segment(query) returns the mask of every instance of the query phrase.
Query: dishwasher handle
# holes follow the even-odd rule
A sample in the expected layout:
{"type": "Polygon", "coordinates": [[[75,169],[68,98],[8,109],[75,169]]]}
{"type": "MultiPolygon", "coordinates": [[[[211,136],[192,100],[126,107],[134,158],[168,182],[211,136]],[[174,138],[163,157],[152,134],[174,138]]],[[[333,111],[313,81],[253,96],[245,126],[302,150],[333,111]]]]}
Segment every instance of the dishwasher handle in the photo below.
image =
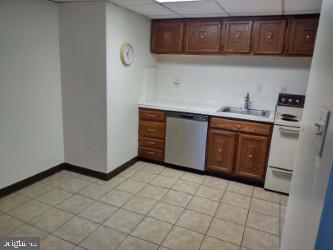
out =
{"type": "Polygon", "coordinates": [[[206,115],[195,114],[191,113],[175,112],[167,112],[167,116],[170,117],[178,118],[183,119],[193,120],[207,122],[208,120],[208,116],[206,115]]]}

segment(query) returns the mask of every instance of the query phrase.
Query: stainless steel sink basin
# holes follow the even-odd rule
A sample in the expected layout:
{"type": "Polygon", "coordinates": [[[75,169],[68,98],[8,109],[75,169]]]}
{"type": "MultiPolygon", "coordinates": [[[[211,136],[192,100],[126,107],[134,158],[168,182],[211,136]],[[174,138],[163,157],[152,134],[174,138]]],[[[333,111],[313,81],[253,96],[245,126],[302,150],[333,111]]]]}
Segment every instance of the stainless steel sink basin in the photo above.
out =
{"type": "Polygon", "coordinates": [[[216,112],[223,112],[239,114],[245,115],[258,116],[265,117],[269,117],[270,115],[270,111],[264,110],[249,109],[245,109],[233,107],[224,107],[220,109],[216,112]]]}

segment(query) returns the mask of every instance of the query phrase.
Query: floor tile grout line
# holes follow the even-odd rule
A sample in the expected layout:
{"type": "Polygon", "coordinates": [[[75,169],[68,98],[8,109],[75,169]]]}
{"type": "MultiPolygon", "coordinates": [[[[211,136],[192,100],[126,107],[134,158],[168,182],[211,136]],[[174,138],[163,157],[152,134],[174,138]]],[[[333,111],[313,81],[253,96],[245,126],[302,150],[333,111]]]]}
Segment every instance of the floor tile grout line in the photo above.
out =
{"type": "MultiPolygon", "coordinates": [[[[167,190],[160,200],[149,197],[146,198],[156,201],[156,204],[149,210],[147,214],[143,215],[142,219],[138,225],[146,218],[152,218],[158,221],[168,223],[172,225],[171,230],[166,234],[168,235],[174,226],[178,226],[187,230],[201,234],[201,232],[194,231],[176,224],[179,220],[186,210],[197,212],[188,208],[189,205],[195,197],[198,197],[213,201],[218,203],[218,204],[206,233],[202,235],[207,236],[208,231],[211,226],[212,222],[216,216],[218,209],[223,202],[223,198],[227,191],[232,192],[234,190],[228,190],[229,180],[226,187],[223,191],[223,194],[219,200],[219,201],[210,199],[206,197],[202,197],[198,195],[199,189],[203,186],[213,188],[215,187],[206,186],[203,179],[200,183],[193,181],[188,181],[190,180],[181,178],[187,173],[182,171],[182,175],[175,177],[161,175],[165,170],[170,168],[165,168],[158,173],[160,174],[154,173],[151,174],[157,175],[148,182],[141,180],[134,180],[145,184],[140,191],[133,195],[132,199],[136,196],[143,196],[139,194],[144,187],[148,185],[159,186],[154,184],[150,183],[160,176],[162,176],[170,178],[175,179],[175,183],[169,188],[158,186],[160,187],[167,190]],[[152,217],[148,214],[160,203],[165,201],[161,201],[170,190],[185,193],[178,190],[173,190],[172,187],[180,180],[184,181],[184,182],[197,184],[198,186],[194,194],[184,193],[191,196],[191,198],[187,204],[185,208],[177,205],[176,206],[182,209],[182,213],[178,217],[175,223],[166,222],[152,217]]],[[[75,192],[63,188],[57,185],[53,186],[49,185],[50,186],[50,187],[65,191],[72,194],[72,195],[63,201],[58,204],[51,205],[35,199],[50,191],[48,191],[36,197],[27,196],[23,194],[18,194],[28,199],[30,199],[16,206],[18,207],[24,204],[33,200],[45,204],[50,207],[44,212],[36,217],[40,216],[50,210],[54,208],[61,209],[56,206],[66,201],[75,195],[77,195],[91,199],[91,197],[85,196],[79,193],[84,189],[94,184],[110,188],[110,190],[104,194],[98,199],[93,199],[92,204],[91,204],[78,213],[76,214],[70,213],[75,217],[82,218],[80,214],[91,206],[96,202],[100,202],[104,204],[110,205],[117,208],[107,219],[100,223],[95,222],[83,217],[83,218],[96,224],[98,229],[99,226],[105,226],[104,223],[115,213],[129,202],[128,200],[122,207],[115,206],[111,204],[101,201],[102,198],[116,189],[120,184],[132,178],[128,177],[120,176],[125,179],[120,183],[115,186],[104,185],[101,183],[93,182],[73,176],[73,179],[79,179],[85,181],[88,185],[82,188],[75,192]]],[[[279,227],[281,227],[280,223],[281,219],[281,196],[279,196],[279,227]]],[[[34,228],[38,228],[26,221],[22,221],[24,225],[30,225],[34,227],[34,228]]],[[[263,199],[259,197],[255,197],[261,200],[270,202],[275,203],[267,199],[263,199]]],[[[143,171],[143,168],[135,171],[137,174],[139,171],[148,173],[148,171],[143,171]]],[[[276,236],[274,234],[253,228],[256,230],[276,236]]],[[[251,205],[248,211],[246,221],[247,222],[249,214],[251,210],[251,205]]],[[[254,197],[253,192],[252,191],[251,200],[251,204],[254,197]]],[[[246,196],[245,194],[238,192],[233,192],[239,194],[246,196]]],[[[276,217],[277,216],[268,215],[263,213],[264,215],[272,217],[276,217]]],[[[63,183],[69,183],[72,180],[68,180],[63,183]]],[[[204,178],[207,178],[208,176],[204,174],[204,178]]],[[[175,206],[175,205],[167,202],[166,203],[175,206]]],[[[243,231],[242,241],[243,241],[244,233],[243,231]]],[[[131,234],[129,233],[124,240],[131,234]]],[[[60,236],[54,235],[58,238],[60,236]]],[[[15,228],[11,233],[16,230],[15,228]]],[[[49,184],[44,183],[43,184],[47,185],[49,184]]],[[[124,192],[128,192],[123,190],[122,190],[124,192]]],[[[254,211],[259,213],[259,211],[254,211]]],[[[204,214],[206,213],[198,212],[204,214]]],[[[32,221],[35,217],[31,219],[32,221]]],[[[244,226],[246,229],[246,224],[244,226]]],[[[163,243],[165,239],[161,242],[163,243]]],[[[67,212],[69,211],[63,210],[67,212]]],[[[16,219],[18,218],[12,217],[16,219]]],[[[201,246],[203,242],[202,240],[201,246]]],[[[57,227],[60,228],[61,226],[57,227]]],[[[134,231],[135,229],[131,230],[134,231]]],[[[49,234],[53,235],[52,233],[49,234]]],[[[142,240],[146,241],[145,239],[142,240]]]]}
{"type": "Polygon", "coordinates": [[[248,211],[246,219],[244,226],[244,229],[242,237],[240,246],[242,247],[243,245],[244,238],[247,225],[248,218],[250,213],[252,202],[252,200],[254,196],[254,189],[251,196],[251,198],[248,211]]]}
{"type": "MultiPolygon", "coordinates": [[[[224,190],[223,189],[223,194],[220,200],[216,210],[213,216],[212,217],[212,221],[211,219],[210,225],[209,225],[204,238],[202,242],[201,243],[200,248],[201,248],[205,238],[208,236],[208,237],[212,237],[208,235],[209,229],[210,229],[215,218],[217,218],[216,215],[216,214],[218,210],[221,205],[221,204],[226,192],[227,192],[227,189],[230,183],[229,181],[228,181],[226,186],[224,190]]],[[[219,240],[221,240],[220,238],[219,240]]]]}

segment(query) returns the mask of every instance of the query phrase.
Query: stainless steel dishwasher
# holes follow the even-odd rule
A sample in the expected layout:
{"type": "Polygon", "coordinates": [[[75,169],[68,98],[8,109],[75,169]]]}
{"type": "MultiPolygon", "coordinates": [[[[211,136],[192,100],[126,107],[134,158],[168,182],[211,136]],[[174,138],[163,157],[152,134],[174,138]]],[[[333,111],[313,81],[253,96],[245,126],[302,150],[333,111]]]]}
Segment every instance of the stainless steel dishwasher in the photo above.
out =
{"type": "Polygon", "coordinates": [[[206,146],[208,123],[208,116],[188,113],[170,112],[167,113],[166,128],[166,139],[165,162],[181,166],[204,171],[205,162],[206,146]]]}

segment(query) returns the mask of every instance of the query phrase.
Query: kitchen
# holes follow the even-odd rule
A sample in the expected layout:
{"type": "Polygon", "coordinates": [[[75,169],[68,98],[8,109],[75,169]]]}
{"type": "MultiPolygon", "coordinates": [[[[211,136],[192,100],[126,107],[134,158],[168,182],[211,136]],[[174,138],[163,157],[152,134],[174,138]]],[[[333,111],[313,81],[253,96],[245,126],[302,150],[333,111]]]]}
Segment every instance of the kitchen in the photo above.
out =
{"type": "MultiPolygon", "coordinates": [[[[329,177],[327,153],[331,145],[330,98],[314,101],[314,96],[320,92],[315,85],[329,79],[330,71],[323,67],[322,59],[329,65],[330,48],[322,37],[328,41],[332,39],[330,32],[326,32],[331,16],[332,4],[324,0],[326,7],[321,9],[322,1],[232,1],[223,0],[179,1],[128,0],[88,1],[7,0],[0,4],[1,28],[7,35],[0,46],[7,61],[3,61],[1,106],[9,106],[3,112],[5,122],[1,134],[5,139],[1,152],[0,219],[5,228],[0,230],[2,236],[40,236],[42,249],[71,249],[78,247],[85,249],[238,249],[312,249],[319,244],[316,240],[322,214],[329,177]],[[315,220],[303,217],[311,211],[315,220]],[[9,97],[15,97],[20,101],[14,105],[9,97]],[[311,225],[306,232],[302,232],[302,226],[311,225]],[[21,165],[26,166],[23,171],[15,171],[21,165]],[[28,82],[23,92],[22,81],[28,82]],[[299,237],[307,237],[305,241],[299,242],[299,237]],[[28,124],[23,126],[20,117],[28,124]]],[[[328,95],[331,87],[319,84],[328,95]]]]}

